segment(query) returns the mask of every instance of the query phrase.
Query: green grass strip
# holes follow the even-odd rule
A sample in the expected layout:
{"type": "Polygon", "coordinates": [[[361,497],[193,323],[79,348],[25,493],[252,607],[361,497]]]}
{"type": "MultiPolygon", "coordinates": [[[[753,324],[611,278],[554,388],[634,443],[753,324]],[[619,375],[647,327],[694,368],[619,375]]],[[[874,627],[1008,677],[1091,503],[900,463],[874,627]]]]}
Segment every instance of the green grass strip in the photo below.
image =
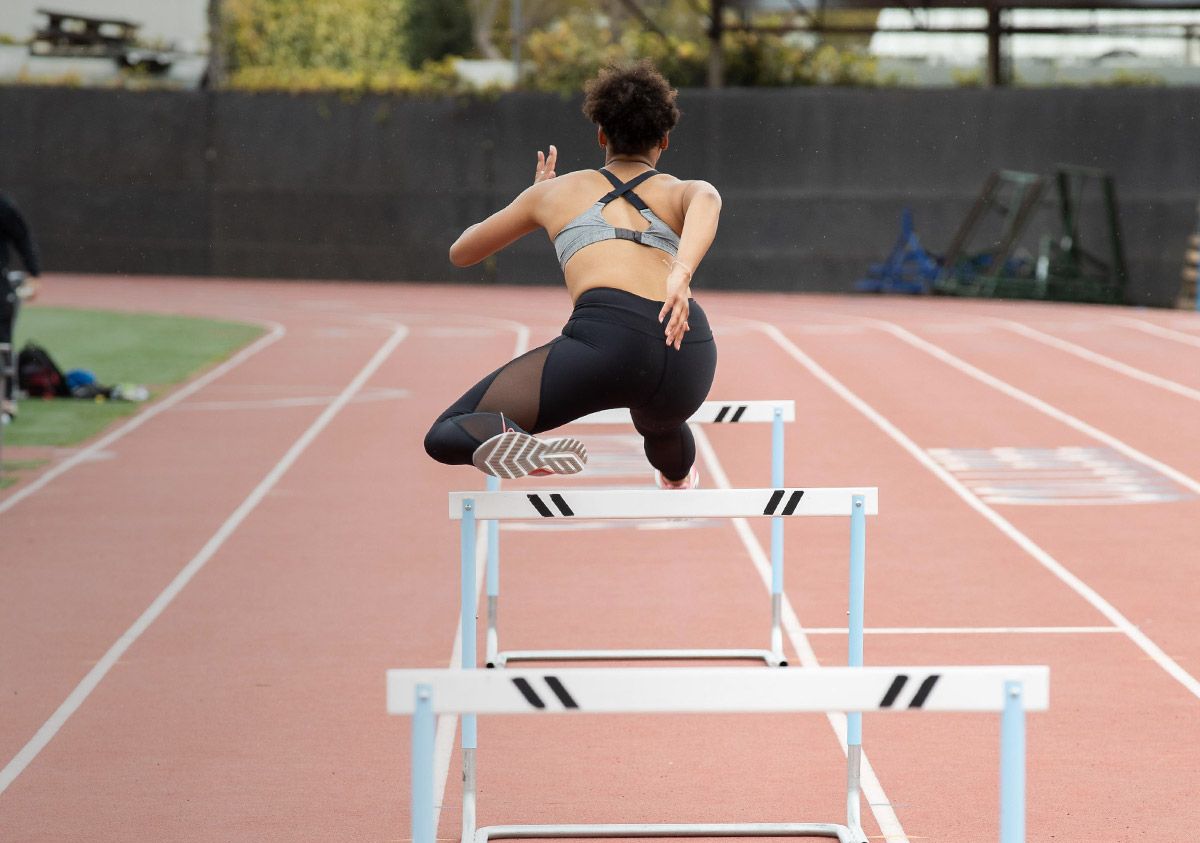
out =
{"type": "MultiPolygon", "coordinates": [[[[222,360],[264,333],[260,326],[182,316],[36,307],[23,308],[17,323],[15,348],[19,349],[28,339],[46,348],[64,373],[75,368],[91,370],[101,384],[134,383],[148,385],[153,397],[167,388],[222,360]]],[[[20,402],[18,419],[3,430],[6,446],[72,446],[93,437],[118,419],[134,414],[140,405],[131,402],[64,399],[43,400],[29,398],[20,402]]]]}
{"type": "Polygon", "coordinates": [[[4,472],[27,470],[42,467],[48,463],[49,459],[31,459],[29,460],[4,460],[0,465],[0,469],[4,472]]]}
{"type": "Polygon", "coordinates": [[[19,472],[39,468],[49,463],[48,459],[37,459],[33,460],[5,460],[0,463],[0,490],[16,483],[20,479],[19,472]]]}

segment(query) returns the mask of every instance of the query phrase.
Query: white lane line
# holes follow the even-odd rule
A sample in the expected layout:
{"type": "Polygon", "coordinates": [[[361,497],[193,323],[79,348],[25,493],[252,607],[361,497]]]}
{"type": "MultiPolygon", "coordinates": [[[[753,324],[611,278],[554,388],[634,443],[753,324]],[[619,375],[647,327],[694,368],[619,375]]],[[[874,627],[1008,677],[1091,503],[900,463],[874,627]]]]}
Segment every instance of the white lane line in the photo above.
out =
{"type": "MultiPolygon", "coordinates": [[[[908,843],[908,838],[883,789],[864,749],[861,756],[861,791],[887,843],[908,843]]],[[[803,667],[819,667],[819,662],[788,597],[785,593],[782,597],[782,622],[787,635],[803,667]]],[[[772,586],[772,572],[768,556],[745,518],[730,519],[769,593],[772,586]]],[[[706,434],[699,425],[691,425],[697,446],[704,458],[711,477],[719,488],[730,489],[731,484],[706,434]]],[[[847,721],[844,713],[828,712],[827,716],[840,743],[843,753],[847,753],[847,721]]]]}
{"type": "MultiPolygon", "coordinates": [[[[758,329],[772,338],[780,347],[814,376],[855,408],[939,479],[965,502],[1118,627],[1157,664],[1196,697],[1200,699],[1200,682],[1185,670],[1111,604],[993,509],[983,502],[904,433],[802,351],[775,327],[767,323],[756,322],[758,329]]],[[[955,366],[976,371],[1007,394],[1014,392],[1047,407],[1056,416],[1065,414],[968,365],[933,345],[938,353],[929,352],[955,366]]],[[[1116,443],[1124,445],[1106,434],[1101,434],[1116,443]]],[[[1125,445],[1124,450],[1139,453],[1125,445]]]]}
{"type": "MultiPolygon", "coordinates": [[[[458,715],[442,715],[438,719],[435,731],[434,766],[434,808],[433,827],[436,831],[439,827],[451,760],[455,746],[454,738],[457,730],[458,715]]],[[[474,610],[478,616],[479,596],[484,583],[487,547],[486,522],[480,522],[477,534],[475,605],[474,610]]],[[[527,351],[530,343],[531,331],[527,325],[513,321],[490,317],[475,317],[484,321],[500,325],[516,334],[513,360],[527,351]]],[[[462,637],[462,615],[461,608],[456,622],[454,643],[448,667],[454,669],[461,667],[462,637]]]]}
{"type": "Polygon", "coordinates": [[[1147,372],[1076,344],[1059,338],[1014,321],[997,319],[1006,329],[1124,375],[1196,401],[1200,401],[1200,391],[1160,376],[1147,372]]]}
{"type": "Polygon", "coordinates": [[[988,373],[896,324],[882,320],[864,317],[856,317],[874,325],[975,379],[1032,408],[1118,451],[1130,459],[1147,466],[1199,494],[1200,485],[1199,481],[1131,446],[1123,441],[1068,413],[988,373]]]}
{"type": "MultiPolygon", "coordinates": [[[[180,405],[176,411],[215,411],[277,409],[290,409],[299,407],[322,406],[333,400],[333,396],[310,396],[286,398],[262,399],[197,401],[180,405]]],[[[377,388],[372,390],[365,390],[355,398],[353,404],[396,400],[410,397],[409,390],[402,388],[377,388]]]]}
{"type": "Polygon", "coordinates": [[[1200,337],[1195,335],[1164,327],[1139,319],[1128,317],[1112,317],[1114,321],[1131,327],[1149,334],[1162,337],[1185,344],[1200,347],[1200,337]]]}
{"type": "Polygon", "coordinates": [[[305,431],[198,552],[109,649],[28,742],[0,772],[0,795],[37,756],[93,691],[122,656],[162,613],[190,581],[219,550],[309,446],[368,380],[407,335],[408,329],[402,325],[395,325],[388,339],[354,378],[305,431]]]}
{"type": "MultiPolygon", "coordinates": [[[[1114,626],[1036,626],[1032,627],[939,627],[917,628],[898,627],[864,628],[864,635],[938,635],[991,634],[1005,635],[1014,634],[1087,634],[1120,633],[1121,629],[1114,626]]],[[[848,635],[848,628],[827,627],[815,628],[806,627],[801,630],[806,635],[848,635]]]]}
{"type": "Polygon", "coordinates": [[[161,413],[173,407],[281,338],[287,331],[280,323],[257,320],[269,327],[268,333],[221,364],[163,399],[153,404],[105,436],[50,469],[0,502],[0,514],[7,512],[19,503],[39,491],[55,479],[80,464],[87,461],[97,452],[103,450],[161,413]]]}

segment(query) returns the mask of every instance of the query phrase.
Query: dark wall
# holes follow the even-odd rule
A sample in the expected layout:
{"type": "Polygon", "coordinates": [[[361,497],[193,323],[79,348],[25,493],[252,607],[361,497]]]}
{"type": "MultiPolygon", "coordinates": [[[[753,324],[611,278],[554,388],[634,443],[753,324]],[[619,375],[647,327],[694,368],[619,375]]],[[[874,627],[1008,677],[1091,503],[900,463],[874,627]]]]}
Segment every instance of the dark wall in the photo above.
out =
{"type": "MultiPolygon", "coordinates": [[[[578,100],[524,93],[495,101],[110,91],[0,87],[0,185],[26,208],[50,270],[283,277],[548,283],[559,279],[552,251],[540,235],[529,236],[484,266],[461,271],[448,265],[445,249],[460,231],[518,193],[532,178],[536,150],[554,142],[560,149],[560,172],[600,163],[593,131],[580,114],[578,100]]],[[[684,178],[707,178],[725,197],[720,236],[697,281],[704,286],[815,291],[850,289],[869,263],[881,259],[895,239],[901,208],[913,207],[920,238],[935,252],[945,248],[989,171],[1000,168],[1047,172],[1060,162],[1110,169],[1117,181],[1134,304],[1170,305],[1176,294],[1183,251],[1200,193],[1200,89],[850,90],[833,89],[684,91],[679,100],[685,113],[662,167],[684,178]]]]}

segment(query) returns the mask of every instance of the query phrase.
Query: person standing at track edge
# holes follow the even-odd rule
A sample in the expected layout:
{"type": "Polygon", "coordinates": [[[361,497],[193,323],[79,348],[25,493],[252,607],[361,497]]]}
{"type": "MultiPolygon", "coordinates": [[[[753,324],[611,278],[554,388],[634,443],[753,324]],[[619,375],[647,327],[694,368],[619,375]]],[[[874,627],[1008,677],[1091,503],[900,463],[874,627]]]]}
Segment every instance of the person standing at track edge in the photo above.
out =
{"type": "Polygon", "coordinates": [[[13,358],[15,351],[12,347],[15,323],[21,300],[25,298],[32,298],[37,288],[32,282],[21,283],[25,280],[19,273],[9,273],[9,244],[15,248],[29,274],[36,277],[40,274],[39,256],[28,226],[15,204],[4,194],[0,192],[0,345],[8,345],[7,358],[0,359],[1,375],[11,372],[11,377],[3,377],[3,393],[0,397],[0,422],[6,424],[16,417],[16,404],[14,399],[15,377],[13,358]]]}
{"type": "Polygon", "coordinates": [[[455,266],[473,266],[528,233],[544,228],[554,244],[575,307],[560,336],[500,367],[473,387],[438,418],[424,439],[430,457],[447,464],[473,464],[483,471],[503,478],[580,472],[588,459],[584,445],[574,438],[543,440],[532,436],[601,409],[628,408],[660,487],[689,489],[696,484],[695,443],[686,421],[706,398],[715,373],[716,347],[706,316],[690,295],[690,280],[715,237],[722,200],[716,189],[705,181],[683,181],[654,169],[680,116],[675,91],[649,62],[605,69],[586,85],[583,112],[597,127],[597,139],[604,153],[604,168],[556,175],[556,147],[538,153],[534,183],[503,209],[465,230],[449,250],[455,266]]]}

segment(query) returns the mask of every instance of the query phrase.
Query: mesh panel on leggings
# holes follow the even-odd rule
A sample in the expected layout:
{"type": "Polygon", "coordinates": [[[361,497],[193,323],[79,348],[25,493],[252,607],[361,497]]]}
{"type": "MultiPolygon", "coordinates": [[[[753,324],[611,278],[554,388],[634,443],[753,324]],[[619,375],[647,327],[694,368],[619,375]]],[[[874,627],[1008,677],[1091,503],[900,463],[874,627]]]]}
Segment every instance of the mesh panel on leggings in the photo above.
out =
{"type": "Polygon", "coordinates": [[[543,369],[551,347],[547,345],[533,350],[511,362],[500,370],[475,408],[475,413],[500,413],[526,431],[534,430],[538,419],[543,369]]]}

